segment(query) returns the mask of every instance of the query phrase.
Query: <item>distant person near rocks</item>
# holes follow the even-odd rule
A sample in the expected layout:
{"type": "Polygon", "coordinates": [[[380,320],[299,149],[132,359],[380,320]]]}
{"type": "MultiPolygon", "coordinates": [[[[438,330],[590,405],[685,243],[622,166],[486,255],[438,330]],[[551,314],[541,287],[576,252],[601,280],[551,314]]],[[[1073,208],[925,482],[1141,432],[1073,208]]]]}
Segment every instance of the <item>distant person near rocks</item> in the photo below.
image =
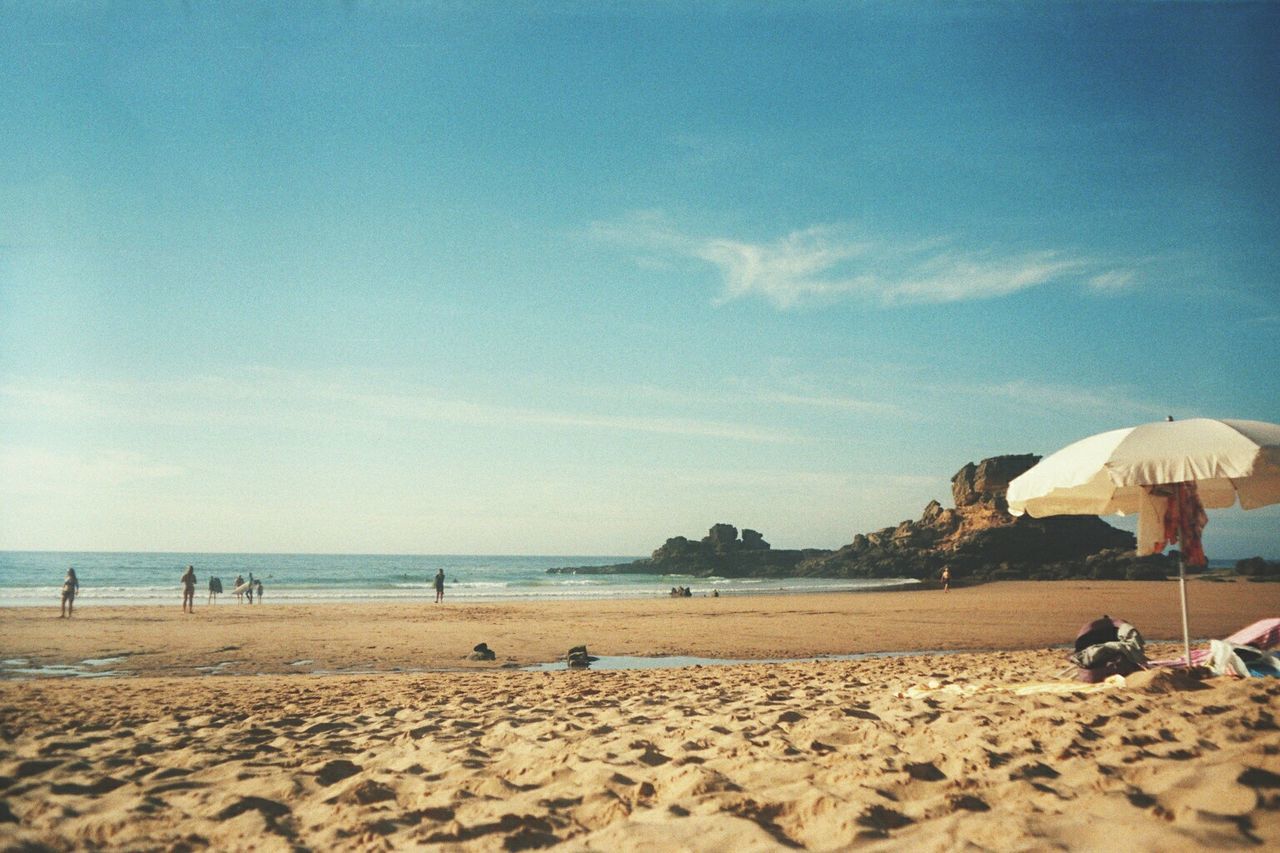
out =
{"type": "Polygon", "coordinates": [[[949,586],[951,575],[949,566],[944,566],[941,573],[941,580],[944,592],[949,592],[949,586]]]}
{"type": "Polygon", "coordinates": [[[61,609],[60,618],[68,618],[72,615],[74,599],[78,593],[79,584],[77,576],[73,567],[69,567],[61,589],[61,609]]]}
{"type": "Polygon", "coordinates": [[[183,589],[183,612],[194,613],[194,594],[197,580],[193,565],[189,565],[181,578],[181,582],[183,589]]]}

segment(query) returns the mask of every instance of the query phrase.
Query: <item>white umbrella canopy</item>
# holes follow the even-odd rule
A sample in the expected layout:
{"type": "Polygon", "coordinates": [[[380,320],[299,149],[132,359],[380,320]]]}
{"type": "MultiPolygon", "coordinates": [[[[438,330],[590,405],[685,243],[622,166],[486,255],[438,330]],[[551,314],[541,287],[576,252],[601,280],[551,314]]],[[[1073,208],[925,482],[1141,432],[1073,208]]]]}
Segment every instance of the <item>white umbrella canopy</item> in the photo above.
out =
{"type": "MultiPolygon", "coordinates": [[[[1138,530],[1151,523],[1162,529],[1161,519],[1152,517],[1157,506],[1162,514],[1168,502],[1152,500],[1154,488],[1191,482],[1202,506],[1213,508],[1230,507],[1238,500],[1244,510],[1280,503],[1280,425],[1260,421],[1200,419],[1158,422],[1105,432],[1078,441],[1045,458],[1010,483],[1006,497],[1011,514],[1037,517],[1080,514],[1096,515],[1145,513],[1138,530]]],[[[1180,559],[1179,569],[1185,660],[1191,662],[1184,569],[1180,559]]],[[[1137,553],[1151,553],[1152,539],[1140,539],[1137,553]]],[[[1154,537],[1155,551],[1163,547],[1163,537],[1154,537]]]]}
{"type": "Polygon", "coordinates": [[[1158,422],[1096,434],[1076,442],[1047,457],[1010,483],[1006,497],[1011,514],[1038,517],[1068,514],[1132,514],[1139,511],[1144,497],[1152,486],[1195,481],[1202,505],[1209,508],[1231,507],[1238,499],[1245,510],[1280,502],[1280,425],[1260,421],[1200,419],[1158,422]]]}

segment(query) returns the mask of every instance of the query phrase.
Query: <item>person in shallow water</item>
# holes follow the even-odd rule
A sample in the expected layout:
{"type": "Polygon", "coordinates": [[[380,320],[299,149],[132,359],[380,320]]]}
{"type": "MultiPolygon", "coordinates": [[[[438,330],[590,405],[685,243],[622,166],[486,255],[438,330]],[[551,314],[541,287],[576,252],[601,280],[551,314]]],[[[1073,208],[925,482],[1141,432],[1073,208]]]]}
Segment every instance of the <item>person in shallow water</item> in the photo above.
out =
{"type": "Polygon", "coordinates": [[[439,569],[434,577],[435,597],[435,603],[439,603],[443,600],[444,592],[444,585],[445,577],[443,569],[439,569]]]}
{"type": "Polygon", "coordinates": [[[61,610],[60,619],[72,616],[74,599],[78,593],[79,584],[77,576],[73,567],[69,567],[61,590],[61,610]]]}

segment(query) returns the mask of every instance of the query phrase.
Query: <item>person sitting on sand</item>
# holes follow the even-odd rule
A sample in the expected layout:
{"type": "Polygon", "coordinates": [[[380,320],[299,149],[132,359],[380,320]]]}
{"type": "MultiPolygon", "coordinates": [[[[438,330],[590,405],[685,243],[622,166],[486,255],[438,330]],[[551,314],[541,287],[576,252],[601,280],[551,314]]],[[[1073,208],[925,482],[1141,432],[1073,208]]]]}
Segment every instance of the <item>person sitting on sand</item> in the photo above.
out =
{"type": "Polygon", "coordinates": [[[435,603],[439,603],[443,600],[445,575],[442,568],[437,571],[434,578],[435,596],[435,603]]]}
{"type": "Polygon", "coordinates": [[[61,589],[61,609],[60,618],[66,618],[72,615],[74,599],[78,592],[79,585],[77,576],[73,567],[69,567],[61,589]]]}
{"type": "Polygon", "coordinates": [[[183,612],[194,613],[194,594],[196,583],[196,577],[193,566],[189,565],[181,578],[181,583],[183,587],[183,612]]]}

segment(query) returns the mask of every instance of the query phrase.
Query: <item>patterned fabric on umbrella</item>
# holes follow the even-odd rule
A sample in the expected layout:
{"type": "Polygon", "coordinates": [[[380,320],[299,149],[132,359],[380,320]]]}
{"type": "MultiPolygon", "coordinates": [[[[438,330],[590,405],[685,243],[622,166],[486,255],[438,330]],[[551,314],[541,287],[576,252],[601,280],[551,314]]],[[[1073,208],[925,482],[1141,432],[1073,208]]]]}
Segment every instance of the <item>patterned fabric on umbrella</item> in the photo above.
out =
{"type": "Polygon", "coordinates": [[[1179,546],[1184,564],[1191,566],[1206,566],[1207,560],[1202,544],[1202,536],[1208,517],[1200,500],[1195,482],[1187,482],[1149,488],[1147,497],[1141,504],[1137,537],[1138,541],[1137,556],[1143,556],[1162,552],[1168,546],[1179,546]]]}
{"type": "Polygon", "coordinates": [[[1169,501],[1165,521],[1165,538],[1168,543],[1179,542],[1181,549],[1182,559],[1186,565],[1202,567],[1207,566],[1207,559],[1201,542],[1203,530],[1208,519],[1197,493],[1196,483],[1192,481],[1175,485],[1173,498],[1169,501]]]}

